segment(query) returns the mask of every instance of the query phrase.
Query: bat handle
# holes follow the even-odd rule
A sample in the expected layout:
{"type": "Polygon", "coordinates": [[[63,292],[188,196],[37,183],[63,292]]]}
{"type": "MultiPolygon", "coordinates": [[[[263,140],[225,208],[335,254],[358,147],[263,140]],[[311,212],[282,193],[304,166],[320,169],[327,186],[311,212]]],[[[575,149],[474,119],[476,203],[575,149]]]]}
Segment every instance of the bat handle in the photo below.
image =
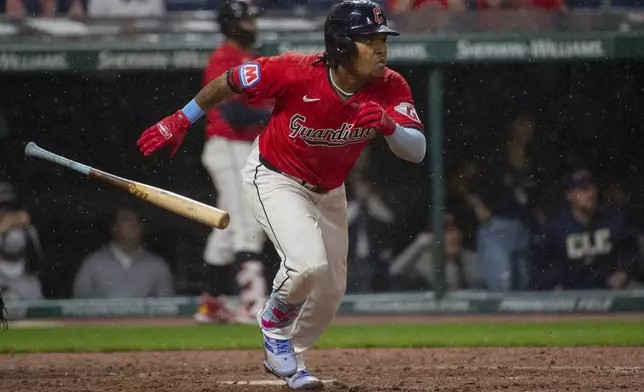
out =
{"type": "Polygon", "coordinates": [[[92,168],[88,166],[74,161],[50,152],[39,147],[33,142],[29,142],[25,148],[25,155],[44,159],[53,162],[81,173],[87,175],[89,175],[92,168]]]}

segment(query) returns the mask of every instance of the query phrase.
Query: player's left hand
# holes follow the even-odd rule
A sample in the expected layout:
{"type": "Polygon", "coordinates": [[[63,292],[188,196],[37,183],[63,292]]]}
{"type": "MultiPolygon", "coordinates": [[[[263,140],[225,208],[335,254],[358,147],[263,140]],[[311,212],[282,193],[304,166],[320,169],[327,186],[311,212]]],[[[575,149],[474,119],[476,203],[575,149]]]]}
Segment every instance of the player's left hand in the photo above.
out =
{"type": "Polygon", "coordinates": [[[357,120],[353,127],[366,128],[375,128],[381,133],[386,136],[392,135],[395,131],[396,127],[396,123],[384,110],[380,105],[374,102],[368,102],[361,104],[358,111],[357,120]]]}

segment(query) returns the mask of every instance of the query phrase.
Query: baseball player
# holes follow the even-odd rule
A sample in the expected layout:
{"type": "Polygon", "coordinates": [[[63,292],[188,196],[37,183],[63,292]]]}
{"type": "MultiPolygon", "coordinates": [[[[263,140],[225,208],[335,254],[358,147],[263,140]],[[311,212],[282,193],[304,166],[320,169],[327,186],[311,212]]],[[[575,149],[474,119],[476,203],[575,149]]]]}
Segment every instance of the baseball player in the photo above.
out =
{"type": "MultiPolygon", "coordinates": [[[[251,104],[246,96],[241,94],[207,113],[206,142],[202,157],[202,161],[218,191],[218,207],[235,216],[227,230],[214,229],[207,241],[204,255],[207,285],[195,318],[198,323],[210,323],[222,321],[255,322],[255,316],[266,300],[266,289],[263,266],[260,256],[266,237],[255,219],[243,191],[241,171],[251,150],[252,142],[268,123],[272,109],[263,103],[251,104]],[[235,282],[240,289],[241,308],[235,314],[229,312],[217,296],[233,294],[235,282]]],[[[260,11],[248,1],[228,0],[220,3],[218,18],[220,30],[227,40],[212,54],[203,76],[203,86],[207,85],[230,68],[248,62],[258,56],[252,51],[257,36],[256,18],[260,11]]]]}
{"type": "Polygon", "coordinates": [[[424,159],[426,148],[423,126],[416,113],[408,84],[402,76],[386,67],[388,37],[400,35],[389,27],[381,6],[369,0],[347,0],[333,7],[324,23],[325,53],[313,55],[291,53],[261,58],[232,68],[210,83],[185,107],[144,131],[138,142],[139,149],[147,156],[168,145],[175,152],[191,125],[212,108],[239,94],[250,97],[275,99],[275,106],[267,128],[255,141],[242,173],[245,191],[255,217],[283,259],[274,281],[272,294],[257,317],[264,340],[266,370],[285,380],[291,389],[313,389],[322,387],[322,383],[307,371],[302,354],[317,341],[334,317],[345,292],[348,242],[347,207],[344,182],[363,148],[374,138],[382,135],[395,155],[418,164],[424,159]]]}

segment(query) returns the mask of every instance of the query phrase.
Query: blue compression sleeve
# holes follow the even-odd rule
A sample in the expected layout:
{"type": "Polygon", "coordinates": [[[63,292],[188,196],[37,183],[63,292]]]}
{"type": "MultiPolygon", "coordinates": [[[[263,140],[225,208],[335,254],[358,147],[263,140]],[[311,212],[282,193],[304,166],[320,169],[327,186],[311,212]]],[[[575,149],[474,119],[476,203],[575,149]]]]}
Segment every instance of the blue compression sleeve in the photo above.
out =
{"type": "Polygon", "coordinates": [[[392,152],[399,157],[410,162],[419,163],[424,159],[426,152],[426,139],[423,133],[413,128],[405,128],[397,124],[396,126],[396,130],[391,136],[384,136],[392,152]]]}
{"type": "Polygon", "coordinates": [[[187,117],[190,121],[192,123],[193,123],[203,116],[205,113],[197,104],[195,99],[192,99],[182,110],[187,117]]]}

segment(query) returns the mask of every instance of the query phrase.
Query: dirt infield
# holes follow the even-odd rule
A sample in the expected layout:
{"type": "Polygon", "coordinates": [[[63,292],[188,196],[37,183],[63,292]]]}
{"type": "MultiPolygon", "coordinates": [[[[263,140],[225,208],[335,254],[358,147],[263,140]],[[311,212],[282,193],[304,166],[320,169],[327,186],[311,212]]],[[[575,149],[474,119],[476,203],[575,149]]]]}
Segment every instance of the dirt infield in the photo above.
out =
{"type": "MultiPolygon", "coordinates": [[[[323,380],[331,381],[324,387],[328,391],[365,392],[380,391],[567,391],[644,391],[644,348],[491,348],[469,349],[376,349],[312,350],[306,355],[310,371],[323,380]]],[[[97,391],[211,392],[284,391],[284,386],[267,385],[278,381],[263,372],[261,350],[238,351],[193,351],[95,354],[25,354],[0,356],[0,385],[3,391],[37,391],[60,392],[97,391]]],[[[591,321],[606,320],[643,320],[642,314],[559,316],[555,315],[513,316],[467,316],[337,317],[336,323],[410,322],[487,321],[544,321],[567,320],[591,321]]],[[[59,320],[57,324],[150,325],[187,325],[193,323],[189,318],[176,319],[111,319],[59,320]]]]}
{"type": "MultiPolygon", "coordinates": [[[[561,348],[539,349],[517,348],[491,348],[487,349],[414,349],[312,350],[308,358],[309,369],[322,379],[335,381],[324,388],[328,391],[370,392],[375,391],[597,391],[644,391],[644,350],[640,348],[561,348]]],[[[225,385],[221,382],[274,380],[261,372],[261,351],[185,351],[140,353],[20,355],[2,356],[0,362],[0,382],[3,391],[49,391],[53,392],[102,391],[208,392],[213,391],[284,391],[284,386],[225,385]]]]}

